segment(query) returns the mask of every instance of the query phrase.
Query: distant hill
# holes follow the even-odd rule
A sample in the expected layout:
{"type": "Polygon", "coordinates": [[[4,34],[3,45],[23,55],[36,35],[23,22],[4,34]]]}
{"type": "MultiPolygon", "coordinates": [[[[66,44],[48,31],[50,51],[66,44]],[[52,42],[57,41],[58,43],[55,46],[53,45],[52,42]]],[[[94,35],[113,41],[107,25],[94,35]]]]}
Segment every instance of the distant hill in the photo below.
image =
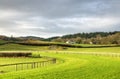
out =
{"type": "Polygon", "coordinates": [[[96,32],[86,33],[82,33],[70,34],[59,37],[54,37],[46,39],[53,42],[63,43],[78,44],[120,44],[120,31],[117,31],[113,32],[96,32]]]}
{"type": "Polygon", "coordinates": [[[48,38],[44,38],[33,36],[19,37],[11,37],[13,36],[9,37],[1,35],[0,34],[0,39],[1,43],[4,43],[5,41],[9,42],[20,41],[26,41],[30,40],[28,41],[32,40],[35,41],[33,40],[38,41],[48,41],[52,42],[50,41],[55,42],[60,42],[65,43],[66,41],[70,41],[75,42],[79,44],[80,43],[85,44],[85,43],[89,44],[90,42],[96,44],[106,44],[104,43],[108,42],[108,39],[112,44],[117,43],[119,43],[119,39],[120,35],[119,36],[120,32],[120,31],[117,31],[113,32],[97,32],[83,33],[70,34],[61,36],[52,37],[48,38]],[[117,34],[118,32],[119,34],[117,34]],[[115,35],[116,34],[118,35],[115,35]]]}
{"type": "Polygon", "coordinates": [[[102,37],[106,37],[106,36],[115,34],[119,32],[120,33],[119,31],[114,31],[116,32],[96,32],[84,33],[80,33],[72,34],[68,35],[70,34],[62,36],[61,38],[74,38],[78,37],[85,38],[93,38],[97,36],[98,35],[100,35],[102,37]]]}
{"type": "Polygon", "coordinates": [[[85,39],[90,38],[94,38],[98,36],[99,35],[102,37],[106,37],[110,35],[117,34],[115,33],[120,33],[120,31],[115,31],[113,32],[94,32],[86,33],[82,33],[70,34],[64,35],[60,37],[61,36],[52,37],[45,40],[47,40],[51,41],[52,40],[60,38],[63,39],[70,39],[79,37],[82,38],[87,38],[85,39]]]}
{"type": "Polygon", "coordinates": [[[19,37],[20,39],[27,40],[29,39],[34,40],[44,40],[44,38],[33,36],[27,36],[25,37],[19,37]]]}
{"type": "Polygon", "coordinates": [[[45,39],[44,38],[32,36],[20,37],[9,37],[1,35],[0,36],[0,43],[6,42],[5,41],[9,42],[13,41],[12,42],[16,41],[20,41],[33,40],[41,41],[45,39]]]}

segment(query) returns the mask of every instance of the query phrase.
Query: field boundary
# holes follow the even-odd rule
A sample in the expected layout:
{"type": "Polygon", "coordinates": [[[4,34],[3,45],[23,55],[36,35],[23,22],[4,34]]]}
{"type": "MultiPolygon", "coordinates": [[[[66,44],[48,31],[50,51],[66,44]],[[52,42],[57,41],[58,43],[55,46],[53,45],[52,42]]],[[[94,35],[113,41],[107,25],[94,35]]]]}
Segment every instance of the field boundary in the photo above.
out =
{"type": "Polygon", "coordinates": [[[56,54],[77,54],[84,55],[88,55],[101,56],[105,56],[116,57],[120,57],[120,54],[118,53],[104,53],[92,52],[94,53],[90,52],[89,53],[87,52],[56,52],[56,54]]]}
{"type": "MultiPolygon", "coordinates": [[[[13,70],[10,71],[14,71],[25,70],[37,68],[44,67],[51,64],[55,64],[57,60],[55,59],[57,58],[44,57],[50,59],[48,60],[35,62],[29,62],[21,63],[7,64],[0,65],[0,68],[4,67],[2,68],[7,67],[13,67],[13,70]]],[[[0,73],[5,73],[5,71],[4,70],[0,70],[0,73]]]]}
{"type": "Polygon", "coordinates": [[[101,48],[114,47],[120,47],[120,45],[119,44],[113,45],[101,45],[89,46],[85,46],[73,44],[59,43],[39,43],[25,42],[17,42],[13,44],[25,45],[32,46],[54,46],[52,45],[65,47],[76,48],[101,48]]]}

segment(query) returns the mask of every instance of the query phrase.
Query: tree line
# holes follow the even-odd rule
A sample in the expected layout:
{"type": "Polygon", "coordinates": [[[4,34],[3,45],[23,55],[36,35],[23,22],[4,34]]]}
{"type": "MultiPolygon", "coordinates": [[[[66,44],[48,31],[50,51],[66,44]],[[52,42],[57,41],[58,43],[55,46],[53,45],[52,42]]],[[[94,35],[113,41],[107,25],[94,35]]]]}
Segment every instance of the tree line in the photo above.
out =
{"type": "Polygon", "coordinates": [[[67,43],[65,42],[69,41],[69,43],[84,44],[120,44],[120,32],[118,31],[114,32],[101,32],[87,33],[80,33],[67,35],[60,37],[57,38],[56,36],[56,38],[51,40],[53,42],[60,42],[67,43]]]}
{"type": "Polygon", "coordinates": [[[117,31],[113,32],[98,32],[84,33],[71,34],[62,36],[61,37],[59,36],[48,38],[43,38],[31,36],[23,37],[12,37],[14,36],[9,37],[1,35],[0,36],[0,40],[8,41],[10,42],[14,42],[18,41],[16,42],[27,41],[32,41],[30,40],[35,41],[43,41],[52,42],[67,43],[74,44],[72,43],[79,44],[120,44],[120,31],[117,31]]]}

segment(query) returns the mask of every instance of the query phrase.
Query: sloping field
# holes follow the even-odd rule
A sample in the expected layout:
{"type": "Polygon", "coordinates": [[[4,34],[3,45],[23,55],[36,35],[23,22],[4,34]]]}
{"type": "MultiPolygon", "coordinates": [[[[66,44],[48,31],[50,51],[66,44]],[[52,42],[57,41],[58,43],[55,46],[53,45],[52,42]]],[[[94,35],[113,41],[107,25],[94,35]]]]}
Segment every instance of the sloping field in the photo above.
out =
{"type": "Polygon", "coordinates": [[[120,58],[118,57],[112,57],[98,56],[86,55],[70,54],[62,54],[48,53],[50,54],[46,53],[40,53],[45,56],[55,57],[65,62],[58,63],[51,66],[46,67],[42,68],[35,69],[24,71],[25,70],[18,72],[13,72],[0,75],[0,79],[119,79],[120,77],[120,70],[119,72],[120,68],[120,58]]]}
{"type": "Polygon", "coordinates": [[[65,51],[70,52],[68,51],[79,52],[94,52],[107,53],[120,53],[120,46],[118,47],[104,47],[100,48],[102,47],[98,48],[68,48],[64,50],[65,49],[58,50],[60,49],[50,50],[48,46],[32,46],[26,45],[12,44],[6,44],[4,45],[0,45],[0,51],[49,51],[47,52],[52,51],[63,51],[64,52],[65,51]]]}
{"type": "MultiPolygon", "coordinates": [[[[9,45],[4,45],[0,46],[0,50],[2,51],[6,50],[11,51],[27,51],[32,50],[34,54],[40,54],[40,56],[45,56],[49,57],[56,58],[60,61],[59,62],[55,64],[53,64],[49,66],[33,69],[24,70],[20,71],[16,71],[5,73],[0,74],[0,79],[120,79],[120,56],[117,54],[120,54],[120,47],[113,47],[95,48],[69,48],[65,50],[50,50],[46,47],[32,46],[28,46],[13,44],[7,44],[9,45]],[[36,52],[33,51],[38,51],[36,52]]],[[[15,59],[4,58],[0,58],[0,62],[4,64],[5,63],[10,63],[18,61],[22,62],[18,59],[20,58],[13,60],[15,59]]],[[[28,59],[26,59],[21,60],[24,61],[28,59]]],[[[31,60],[34,61],[34,60],[35,59],[31,60]]]]}
{"type": "Polygon", "coordinates": [[[0,57],[0,65],[7,64],[22,63],[29,62],[40,61],[47,60],[43,58],[33,58],[23,57],[15,58],[11,58],[5,57],[7,58],[3,57],[0,57]]]}

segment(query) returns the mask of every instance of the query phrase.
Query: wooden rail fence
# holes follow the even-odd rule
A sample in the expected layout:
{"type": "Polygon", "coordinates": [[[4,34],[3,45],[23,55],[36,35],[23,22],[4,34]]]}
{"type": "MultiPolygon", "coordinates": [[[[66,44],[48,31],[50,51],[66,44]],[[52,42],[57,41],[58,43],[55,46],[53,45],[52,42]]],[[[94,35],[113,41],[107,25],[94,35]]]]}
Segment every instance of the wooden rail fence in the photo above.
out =
{"type": "Polygon", "coordinates": [[[0,65],[0,73],[3,73],[13,71],[25,70],[30,69],[38,68],[46,66],[51,64],[55,64],[56,62],[56,58],[53,58],[45,61],[33,62],[20,63],[10,64],[8,64],[0,65]]]}
{"type": "Polygon", "coordinates": [[[83,52],[56,52],[56,54],[73,54],[86,55],[90,55],[99,56],[103,56],[116,57],[120,57],[120,53],[96,53],[88,52],[90,53],[85,52],[87,53],[83,52]]]}

